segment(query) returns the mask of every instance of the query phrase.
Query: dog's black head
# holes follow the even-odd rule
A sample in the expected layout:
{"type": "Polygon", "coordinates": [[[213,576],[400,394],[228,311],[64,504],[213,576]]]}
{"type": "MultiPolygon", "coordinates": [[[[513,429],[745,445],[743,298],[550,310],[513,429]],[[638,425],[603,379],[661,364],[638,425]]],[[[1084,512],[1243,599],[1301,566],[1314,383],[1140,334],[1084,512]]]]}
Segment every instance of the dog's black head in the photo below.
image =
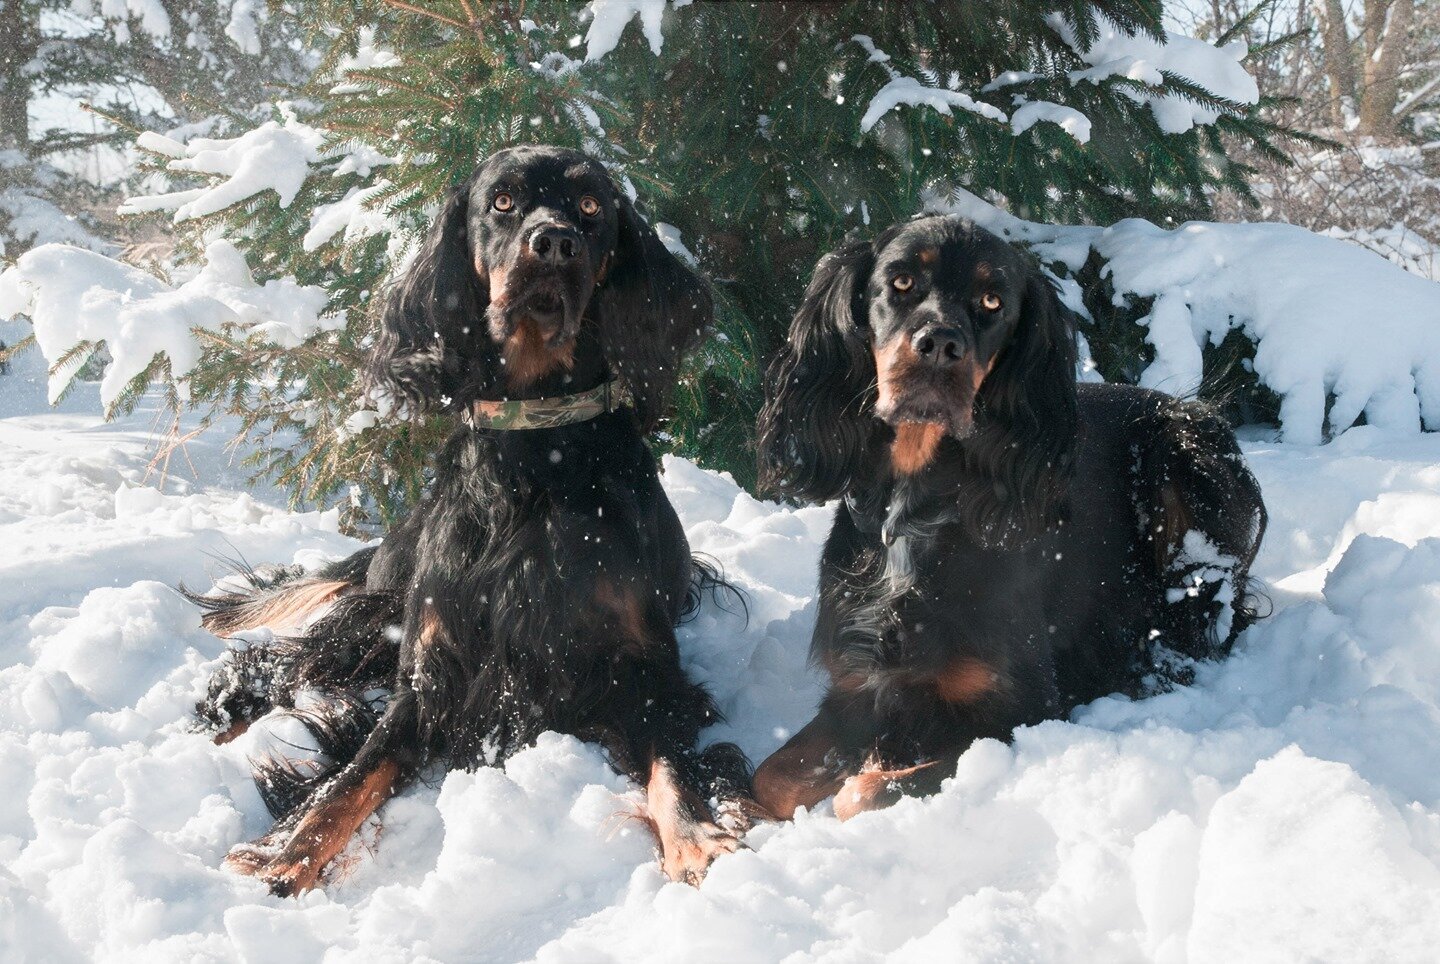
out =
{"type": "Polygon", "coordinates": [[[852,241],[820,261],[793,324],[788,343],[767,373],[767,401],[761,417],[761,479],[780,493],[818,501],[842,495],[869,467],[862,463],[878,433],[889,433],[891,472],[914,475],[927,467],[948,435],[971,458],[990,464],[1009,501],[1035,496],[1045,477],[1066,473],[1075,432],[1074,335],[1053,287],[1035,265],[999,237],[957,216],[928,216],[891,227],[873,242],[852,241]]]}
{"type": "Polygon", "coordinates": [[[579,152],[554,147],[516,147],[491,155],[450,195],[407,273],[392,287],[385,302],[371,376],[380,387],[417,408],[463,406],[476,399],[540,397],[586,390],[611,374],[622,376],[630,386],[642,422],[648,429],[664,412],[682,354],[696,344],[711,320],[711,298],[700,279],[666,249],[598,162],[579,152]]]}

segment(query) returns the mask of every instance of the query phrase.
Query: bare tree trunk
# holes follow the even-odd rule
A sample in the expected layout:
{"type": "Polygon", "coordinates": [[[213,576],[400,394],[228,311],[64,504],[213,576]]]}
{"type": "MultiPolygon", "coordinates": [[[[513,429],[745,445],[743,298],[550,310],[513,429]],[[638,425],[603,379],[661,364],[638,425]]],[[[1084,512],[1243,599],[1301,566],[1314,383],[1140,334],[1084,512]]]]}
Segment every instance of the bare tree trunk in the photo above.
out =
{"type": "Polygon", "coordinates": [[[37,52],[38,38],[37,24],[30,19],[31,12],[38,16],[38,11],[28,11],[21,0],[0,0],[0,37],[6,38],[0,45],[0,149],[13,149],[29,153],[28,109],[30,98],[30,80],[24,73],[25,66],[31,62],[37,52]]]}
{"type": "Polygon", "coordinates": [[[1329,96],[1331,120],[1336,127],[1342,127],[1345,121],[1343,103],[1348,98],[1353,104],[1358,97],[1353,45],[1348,35],[1342,0],[1316,0],[1315,10],[1322,29],[1322,61],[1330,87],[1329,96]]]}
{"type": "Polygon", "coordinates": [[[1414,13],[1414,0],[1394,0],[1386,4],[1377,4],[1374,11],[1366,11],[1366,49],[1364,89],[1361,99],[1359,133],[1377,137],[1393,136],[1396,130],[1395,110],[1399,97],[1399,73],[1406,61],[1409,43],[1409,32],[1414,13]]]}

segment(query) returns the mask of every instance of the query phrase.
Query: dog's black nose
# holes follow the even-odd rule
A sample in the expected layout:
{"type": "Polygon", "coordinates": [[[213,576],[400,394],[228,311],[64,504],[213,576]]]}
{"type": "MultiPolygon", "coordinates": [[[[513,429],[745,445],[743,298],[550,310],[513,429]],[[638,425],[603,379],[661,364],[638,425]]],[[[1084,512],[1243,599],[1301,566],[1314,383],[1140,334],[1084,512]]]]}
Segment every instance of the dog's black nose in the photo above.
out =
{"type": "Polygon", "coordinates": [[[939,368],[949,367],[959,360],[965,353],[962,333],[958,328],[946,326],[932,325],[923,328],[912,336],[911,345],[919,359],[926,364],[939,368]]]}
{"type": "Polygon", "coordinates": [[[561,264],[574,258],[579,253],[580,239],[578,232],[572,228],[554,225],[549,225],[535,229],[530,238],[530,249],[540,260],[553,264],[561,264]]]}

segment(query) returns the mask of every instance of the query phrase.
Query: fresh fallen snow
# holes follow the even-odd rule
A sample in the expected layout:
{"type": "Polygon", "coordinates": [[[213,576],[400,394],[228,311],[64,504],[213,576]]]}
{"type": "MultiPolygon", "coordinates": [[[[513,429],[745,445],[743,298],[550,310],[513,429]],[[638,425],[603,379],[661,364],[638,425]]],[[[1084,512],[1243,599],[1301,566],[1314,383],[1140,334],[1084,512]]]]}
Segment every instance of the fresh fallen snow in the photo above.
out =
{"type": "MultiPolygon", "coordinates": [[[[229,846],[264,832],[269,821],[249,778],[246,753],[306,740],[294,727],[260,726],[225,748],[189,731],[189,708],[223,647],[169,588],[179,581],[205,586],[222,556],[313,565],[357,545],[335,532],[335,514],[283,512],[273,492],[246,493],[217,436],[201,436],[162,487],[146,470],[152,412],[101,425],[93,385],[80,385],[57,412],[44,408],[43,360],[31,352],[0,383],[0,736],[0,961],[443,961],[1420,960],[1440,939],[1440,435],[1401,436],[1362,426],[1325,447],[1245,441],[1272,515],[1258,569],[1277,611],[1242,637],[1231,660],[1202,668],[1196,685],[1137,702],[1105,698],[1059,721],[1017,731],[1014,744],[977,743],[941,794],[839,824],[825,806],[789,825],[757,828],[747,851],[721,860],[699,891],[662,880],[647,833],[629,816],[641,797],[588,745],[552,734],[499,769],[440,774],[389,803],[352,848],[340,879],[301,900],[271,899],[257,882],[217,869],[229,846]]],[[[712,607],[681,632],[686,664],[711,686],[731,720],[710,736],[737,740],[757,761],[806,721],[821,689],[805,665],[815,564],[829,512],[756,502],[723,478],[667,458],[665,482],[695,547],[717,558],[750,596],[750,624],[712,607]]],[[[0,336],[12,341],[21,325],[0,322],[0,336]]]]}

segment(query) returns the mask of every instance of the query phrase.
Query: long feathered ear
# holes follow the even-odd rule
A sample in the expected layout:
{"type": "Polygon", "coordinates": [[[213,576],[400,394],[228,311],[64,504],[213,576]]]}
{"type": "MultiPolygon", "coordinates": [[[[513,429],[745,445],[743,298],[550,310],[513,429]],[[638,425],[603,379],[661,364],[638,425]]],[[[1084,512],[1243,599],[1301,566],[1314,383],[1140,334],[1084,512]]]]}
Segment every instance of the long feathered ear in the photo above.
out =
{"type": "Polygon", "coordinates": [[[1028,273],[1021,316],[1017,329],[982,385],[977,400],[977,418],[984,426],[985,461],[992,467],[994,488],[1009,516],[1008,523],[1018,523],[1024,531],[1033,532],[1052,523],[1071,476],[1077,431],[1076,344],[1071,316],[1060,303],[1053,283],[1032,263],[1028,273]]]}
{"type": "Polygon", "coordinates": [[[369,384],[420,411],[465,402],[467,382],[477,374],[470,371],[476,345],[483,335],[484,313],[488,303],[488,289],[477,273],[468,236],[469,192],[469,181],[453,189],[405,275],[391,286],[383,302],[379,335],[370,359],[369,384]]]}
{"type": "Polygon", "coordinates": [[[668,411],[681,363],[686,354],[700,343],[713,322],[713,300],[703,280],[663,244],[654,230],[642,219],[629,200],[622,197],[617,201],[618,237],[616,249],[595,296],[604,349],[613,373],[621,378],[630,389],[643,431],[652,431],[668,411]]]}
{"type": "Polygon", "coordinates": [[[873,267],[874,249],[869,242],[852,240],[819,261],[790,329],[788,340],[768,368],[765,380],[765,402],[759,418],[760,487],[778,494],[809,501],[824,501],[844,494],[856,475],[871,429],[876,367],[865,330],[866,312],[864,289],[873,267]]]}

